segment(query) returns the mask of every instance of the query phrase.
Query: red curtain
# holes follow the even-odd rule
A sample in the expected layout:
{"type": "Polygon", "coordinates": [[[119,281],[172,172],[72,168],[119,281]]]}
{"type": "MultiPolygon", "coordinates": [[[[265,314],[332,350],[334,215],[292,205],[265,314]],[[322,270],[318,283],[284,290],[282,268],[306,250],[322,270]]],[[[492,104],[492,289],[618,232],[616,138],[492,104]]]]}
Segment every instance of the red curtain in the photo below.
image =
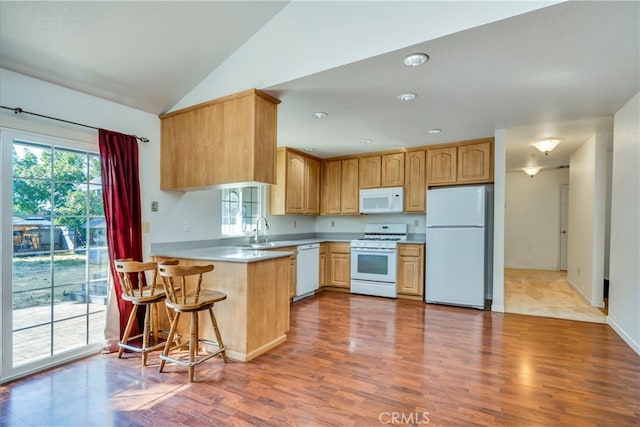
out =
{"type": "MultiPolygon", "coordinates": [[[[101,158],[101,174],[107,238],[111,271],[114,282],[119,314],[120,332],[120,338],[125,329],[132,307],[130,303],[121,299],[122,289],[114,267],[113,260],[124,258],[129,258],[142,261],[142,227],[139,178],[138,171],[138,148],[135,136],[99,129],[99,146],[101,158]]],[[[133,330],[132,336],[140,332],[133,330]]]]}

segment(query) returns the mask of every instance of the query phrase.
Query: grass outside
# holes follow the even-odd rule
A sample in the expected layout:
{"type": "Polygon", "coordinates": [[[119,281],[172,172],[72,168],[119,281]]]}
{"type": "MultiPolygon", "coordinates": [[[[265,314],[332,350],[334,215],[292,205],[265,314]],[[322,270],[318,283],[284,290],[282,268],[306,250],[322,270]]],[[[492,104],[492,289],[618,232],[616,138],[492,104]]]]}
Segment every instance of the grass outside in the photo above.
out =
{"type": "Polygon", "coordinates": [[[13,258],[13,309],[51,304],[52,290],[54,303],[71,300],[72,291],[81,291],[86,290],[88,282],[91,288],[94,282],[98,287],[107,280],[108,256],[93,256],[88,265],[86,251],[73,253],[56,253],[52,261],[49,255],[22,256],[13,258]],[[53,287],[51,287],[53,270],[53,287]]]}

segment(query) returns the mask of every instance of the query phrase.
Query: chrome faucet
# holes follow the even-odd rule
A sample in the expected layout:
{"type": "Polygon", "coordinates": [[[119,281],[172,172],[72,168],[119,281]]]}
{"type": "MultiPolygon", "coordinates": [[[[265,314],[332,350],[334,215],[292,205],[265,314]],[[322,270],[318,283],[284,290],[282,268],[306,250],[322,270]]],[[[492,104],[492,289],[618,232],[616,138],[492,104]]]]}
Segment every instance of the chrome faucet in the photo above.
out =
{"type": "Polygon", "coordinates": [[[269,225],[267,219],[263,216],[259,216],[256,222],[255,235],[254,239],[255,243],[260,243],[260,239],[259,228],[260,220],[264,220],[264,224],[265,230],[269,230],[269,225]]]}

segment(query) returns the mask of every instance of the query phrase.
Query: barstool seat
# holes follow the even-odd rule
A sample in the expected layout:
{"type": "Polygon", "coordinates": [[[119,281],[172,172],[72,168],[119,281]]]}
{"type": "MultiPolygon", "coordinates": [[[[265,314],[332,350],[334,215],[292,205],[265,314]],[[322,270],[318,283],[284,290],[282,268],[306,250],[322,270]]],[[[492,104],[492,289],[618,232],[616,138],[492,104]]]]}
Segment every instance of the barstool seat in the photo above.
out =
{"type": "MultiPolygon", "coordinates": [[[[118,358],[121,358],[125,349],[130,351],[142,353],[142,366],[147,365],[147,353],[165,346],[165,342],[158,342],[159,334],[163,332],[168,335],[168,331],[160,331],[158,325],[158,304],[165,300],[166,296],[163,285],[157,282],[157,262],[140,262],[129,259],[119,259],[114,262],[115,267],[119,278],[122,290],[121,298],[132,303],[133,306],[123,336],[119,342],[118,358]],[[133,327],[137,320],[137,313],[140,306],[145,307],[143,332],[135,336],[130,336],[133,327]],[[129,343],[142,337],[142,345],[136,345],[129,343]]],[[[167,315],[171,322],[173,318],[171,311],[167,310],[167,315]]]]}
{"type": "Polygon", "coordinates": [[[226,349],[223,343],[213,309],[214,304],[227,298],[226,294],[218,291],[202,289],[202,282],[203,274],[214,270],[214,265],[193,266],[161,265],[157,267],[165,289],[166,299],[165,303],[167,307],[173,309],[175,313],[165,347],[160,356],[161,362],[159,372],[163,372],[166,360],[189,368],[189,383],[193,382],[195,366],[219,354],[226,364],[226,349]],[[173,344],[173,338],[176,333],[181,313],[191,313],[190,320],[190,333],[188,342],[173,344]],[[216,337],[216,341],[211,340],[200,337],[200,328],[198,314],[202,311],[207,311],[216,337]],[[217,346],[217,350],[200,356],[198,347],[200,342],[213,346],[217,346]],[[184,357],[174,357],[170,355],[172,351],[189,346],[189,354],[188,359],[184,357]]]}

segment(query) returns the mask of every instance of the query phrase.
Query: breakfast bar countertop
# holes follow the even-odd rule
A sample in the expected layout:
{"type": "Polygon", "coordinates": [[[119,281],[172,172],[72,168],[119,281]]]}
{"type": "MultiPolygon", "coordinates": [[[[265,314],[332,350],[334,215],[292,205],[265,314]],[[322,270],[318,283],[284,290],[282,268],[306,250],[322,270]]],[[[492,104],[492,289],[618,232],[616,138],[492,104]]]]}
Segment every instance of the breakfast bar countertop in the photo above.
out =
{"type": "Polygon", "coordinates": [[[154,256],[209,261],[247,263],[257,262],[272,259],[291,256],[294,253],[287,251],[263,250],[248,248],[229,246],[222,247],[193,248],[187,249],[169,249],[156,251],[150,255],[154,256]]]}

